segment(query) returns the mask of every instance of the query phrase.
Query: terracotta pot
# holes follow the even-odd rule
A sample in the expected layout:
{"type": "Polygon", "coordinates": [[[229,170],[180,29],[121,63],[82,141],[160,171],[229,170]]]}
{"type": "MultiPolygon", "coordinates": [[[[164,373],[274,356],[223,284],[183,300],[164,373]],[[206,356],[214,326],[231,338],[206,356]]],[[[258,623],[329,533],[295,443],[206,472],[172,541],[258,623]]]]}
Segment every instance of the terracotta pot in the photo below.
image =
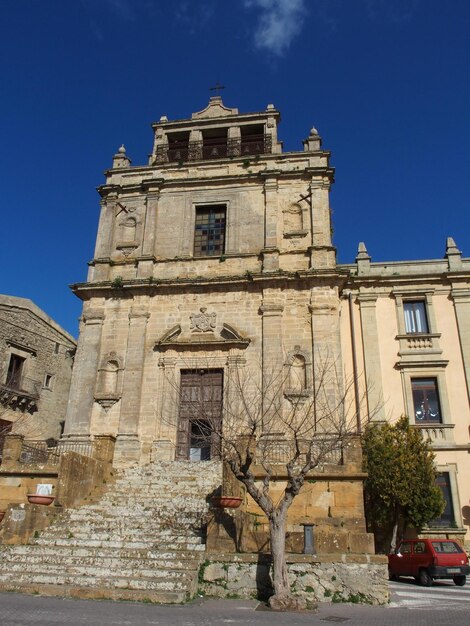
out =
{"type": "Polygon", "coordinates": [[[54,500],[56,496],[49,495],[27,494],[28,502],[32,504],[50,505],[54,500]]]}
{"type": "Polygon", "coordinates": [[[0,522],[2,521],[5,515],[5,511],[0,511],[0,522]]]}
{"type": "Polygon", "coordinates": [[[242,501],[242,497],[228,496],[214,496],[210,499],[214,507],[221,508],[238,508],[242,501]]]}

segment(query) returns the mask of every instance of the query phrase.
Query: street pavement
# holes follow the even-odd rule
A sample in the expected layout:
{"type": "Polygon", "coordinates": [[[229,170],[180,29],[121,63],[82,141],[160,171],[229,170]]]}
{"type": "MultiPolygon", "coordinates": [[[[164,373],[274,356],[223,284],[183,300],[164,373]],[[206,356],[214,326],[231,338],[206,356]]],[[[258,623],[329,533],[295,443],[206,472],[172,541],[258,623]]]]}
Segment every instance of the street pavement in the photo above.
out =
{"type": "Polygon", "coordinates": [[[470,585],[460,588],[446,582],[436,583],[432,588],[424,588],[404,579],[398,583],[391,583],[392,599],[388,607],[341,604],[322,604],[317,612],[293,613],[274,613],[257,601],[237,600],[215,600],[203,599],[181,606],[156,605],[140,603],[67,599],[9,593],[0,593],[0,626],[145,626],[149,625],[168,626],[215,626],[228,624],[239,625],[283,626],[343,624],[350,626],[468,626],[470,603],[470,585]]]}
{"type": "Polygon", "coordinates": [[[416,609],[432,611],[439,610],[466,611],[470,611],[470,583],[468,580],[464,587],[458,587],[451,581],[444,580],[440,581],[435,581],[432,587],[424,587],[417,585],[413,578],[400,578],[399,581],[390,582],[390,589],[392,594],[390,608],[404,607],[415,610],[416,609]]]}

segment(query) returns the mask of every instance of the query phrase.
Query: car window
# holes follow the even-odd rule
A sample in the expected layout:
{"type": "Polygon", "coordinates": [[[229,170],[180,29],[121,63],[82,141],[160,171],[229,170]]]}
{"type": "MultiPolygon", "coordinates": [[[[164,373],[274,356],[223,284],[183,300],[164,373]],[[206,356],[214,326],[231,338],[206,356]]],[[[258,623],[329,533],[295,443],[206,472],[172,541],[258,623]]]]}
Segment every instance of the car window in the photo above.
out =
{"type": "Polygon", "coordinates": [[[456,542],[450,541],[431,541],[432,545],[435,551],[441,553],[462,553],[463,551],[461,547],[456,542]]]}
{"type": "Polygon", "coordinates": [[[426,547],[424,542],[416,542],[414,548],[415,555],[416,554],[421,554],[426,552],[426,547]]]}
{"type": "Polygon", "coordinates": [[[407,542],[403,542],[400,546],[398,553],[403,554],[410,554],[411,552],[411,543],[407,542]]]}

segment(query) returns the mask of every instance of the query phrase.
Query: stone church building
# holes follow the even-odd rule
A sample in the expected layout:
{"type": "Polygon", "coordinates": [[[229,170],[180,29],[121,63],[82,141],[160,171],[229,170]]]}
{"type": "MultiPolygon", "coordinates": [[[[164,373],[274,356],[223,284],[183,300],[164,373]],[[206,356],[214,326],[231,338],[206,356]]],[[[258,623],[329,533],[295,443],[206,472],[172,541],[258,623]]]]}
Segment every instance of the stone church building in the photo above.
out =
{"type": "Polygon", "coordinates": [[[321,353],[334,361],[340,386],[350,379],[353,411],[363,423],[371,413],[374,419],[396,419],[404,413],[433,443],[447,507],[438,529],[451,528],[464,538],[470,524],[469,498],[470,259],[464,259],[453,240],[449,238],[444,259],[407,262],[374,263],[361,243],[355,263],[338,266],[333,245],[329,193],[335,174],[316,128],[312,128],[300,152],[284,152],[278,136],[279,113],[271,103],[263,112],[245,114],[224,105],[220,96],[214,96],[205,109],[184,120],[169,121],[165,115],[153,124],[154,142],[148,165],[134,167],[123,146],[115,155],[100,190],[101,210],[95,251],[86,282],[73,285],[73,292],[84,302],[65,427],[65,437],[80,441],[102,433],[116,436],[115,464],[120,467],[160,460],[206,460],[215,454],[210,444],[201,445],[197,425],[192,418],[188,397],[208,402],[223,421],[225,384],[236,367],[259,372],[264,379],[274,371],[296,372],[282,387],[283,402],[296,402],[312,395],[321,353]]]}

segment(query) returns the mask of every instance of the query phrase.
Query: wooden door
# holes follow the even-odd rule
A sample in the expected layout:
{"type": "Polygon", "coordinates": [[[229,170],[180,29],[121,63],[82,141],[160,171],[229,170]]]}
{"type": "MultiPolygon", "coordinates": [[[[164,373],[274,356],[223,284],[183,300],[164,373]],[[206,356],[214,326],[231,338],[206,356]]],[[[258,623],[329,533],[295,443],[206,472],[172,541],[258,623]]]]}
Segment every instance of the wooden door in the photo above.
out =
{"type": "Polygon", "coordinates": [[[223,370],[219,369],[215,370],[200,369],[196,370],[181,370],[179,418],[178,422],[176,459],[206,460],[218,457],[220,453],[219,448],[222,417],[223,370]]]}

